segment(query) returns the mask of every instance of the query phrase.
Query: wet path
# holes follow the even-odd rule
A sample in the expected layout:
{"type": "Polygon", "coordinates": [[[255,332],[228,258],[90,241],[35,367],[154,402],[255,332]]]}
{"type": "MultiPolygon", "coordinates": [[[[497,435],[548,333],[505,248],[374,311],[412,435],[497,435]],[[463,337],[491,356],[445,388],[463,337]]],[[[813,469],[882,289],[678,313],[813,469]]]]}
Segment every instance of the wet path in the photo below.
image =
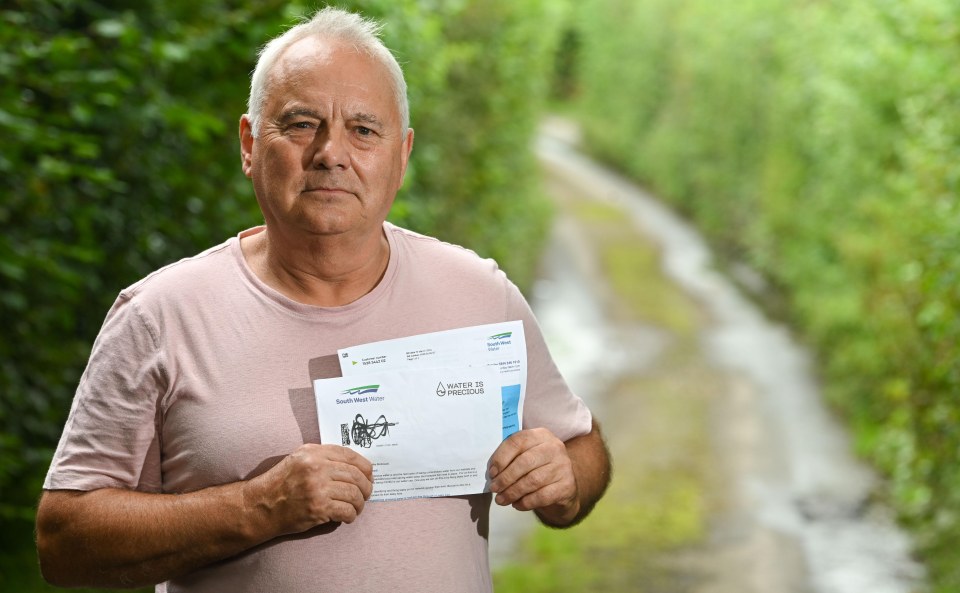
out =
{"type": "MultiPolygon", "coordinates": [[[[562,198],[556,233],[532,302],[560,366],[578,392],[584,395],[606,426],[615,462],[615,475],[646,489],[643,473],[662,472],[662,483],[671,484],[670,468],[682,465],[686,483],[698,485],[688,523],[697,525],[670,544],[649,552],[671,575],[662,585],[643,590],[708,593],[909,593],[922,590],[923,570],[909,559],[909,542],[871,497],[876,477],[852,456],[846,434],[822,404],[808,355],[781,326],[767,320],[727,279],[712,269],[710,252],[694,230],[637,187],[582,156],[573,147],[576,131],[558,121],[546,126],[537,148],[551,189],[562,198]],[[645,304],[652,315],[623,313],[621,301],[628,300],[629,285],[616,277],[615,259],[598,254],[604,236],[585,229],[595,206],[613,212],[641,238],[637,250],[654,248],[667,281],[695,305],[675,308],[676,295],[645,304]],[[674,457],[656,456],[659,448],[673,452],[674,457]],[[620,434],[637,426],[641,434],[620,434]]],[[[496,566],[513,554],[515,539],[532,527],[508,512],[494,514],[491,553],[496,566]]],[[[595,590],[636,590],[627,584],[595,590]]],[[[641,278],[641,287],[657,282],[641,278]]]]}

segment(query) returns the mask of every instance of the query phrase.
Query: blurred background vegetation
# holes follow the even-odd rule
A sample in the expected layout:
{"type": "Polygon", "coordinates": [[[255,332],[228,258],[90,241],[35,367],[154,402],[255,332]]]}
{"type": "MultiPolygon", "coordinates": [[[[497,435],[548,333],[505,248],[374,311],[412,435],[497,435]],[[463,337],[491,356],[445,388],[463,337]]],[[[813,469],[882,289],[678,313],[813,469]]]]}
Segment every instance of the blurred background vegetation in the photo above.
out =
{"type": "MultiPolygon", "coordinates": [[[[697,223],[732,270],[748,265],[766,280],[757,297],[799,329],[816,351],[830,399],[854,427],[859,450],[889,477],[884,494],[914,530],[939,592],[960,591],[960,567],[952,553],[960,544],[960,197],[960,6],[952,0],[849,0],[838,2],[667,0],[358,0],[338,4],[385,20],[385,40],[406,68],[417,141],[407,182],[391,218],[396,222],[494,256],[521,286],[530,283],[549,218],[529,146],[549,96],[583,124],[588,150],[646,184],[697,223]]],[[[0,590],[40,591],[31,536],[35,500],[94,337],[116,292],[161,265],[197,252],[261,221],[248,181],[240,174],[236,126],[244,107],[256,48],[316,3],[283,1],[89,0],[6,1],[0,11],[0,172],[4,180],[0,203],[0,590]]]]}
{"type": "Polygon", "coordinates": [[[815,2],[780,0],[586,0],[578,2],[571,29],[581,48],[576,72],[579,112],[591,151],[644,183],[698,224],[731,270],[746,265],[761,273],[768,284],[759,297],[791,322],[815,350],[829,399],[853,426],[858,449],[889,478],[885,495],[914,530],[938,591],[960,591],[960,463],[960,190],[960,4],[953,0],[855,0],[815,2]]]}

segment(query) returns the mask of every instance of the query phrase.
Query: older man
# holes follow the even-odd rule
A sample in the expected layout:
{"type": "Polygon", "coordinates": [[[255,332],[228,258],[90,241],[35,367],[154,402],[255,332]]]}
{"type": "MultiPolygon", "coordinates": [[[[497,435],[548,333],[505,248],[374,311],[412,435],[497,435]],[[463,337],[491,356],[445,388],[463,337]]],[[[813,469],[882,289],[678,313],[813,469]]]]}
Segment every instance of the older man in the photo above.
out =
{"type": "Polygon", "coordinates": [[[408,128],[405,84],[398,64],[378,39],[376,25],[346,11],[325,9],[265,46],[252,79],[249,113],[240,119],[241,168],[252,181],[266,223],[193,257],[165,267],[121,292],[96,341],[45,484],[37,521],[38,546],[44,577],[58,585],[129,586],[159,583],[158,591],[213,591],[340,592],[361,587],[388,587],[393,591],[491,591],[486,536],[490,494],[364,504],[372,491],[372,465],[356,452],[321,440],[310,380],[336,374],[329,363],[338,348],[370,341],[512,319],[524,320],[530,368],[523,430],[506,439],[490,458],[489,472],[496,503],[534,512],[547,524],[566,527],[583,518],[603,492],[610,472],[606,452],[589,412],[558,375],[527,304],[494,263],[461,249],[384,222],[405,173],[415,134],[408,128]]]}

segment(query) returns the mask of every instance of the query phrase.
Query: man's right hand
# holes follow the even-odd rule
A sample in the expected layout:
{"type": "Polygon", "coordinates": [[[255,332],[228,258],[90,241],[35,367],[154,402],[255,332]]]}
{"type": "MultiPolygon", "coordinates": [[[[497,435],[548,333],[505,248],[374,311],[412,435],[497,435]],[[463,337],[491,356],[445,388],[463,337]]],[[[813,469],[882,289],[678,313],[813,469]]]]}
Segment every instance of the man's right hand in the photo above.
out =
{"type": "Polygon", "coordinates": [[[330,521],[349,523],[356,519],[372,491],[372,466],[365,458],[350,449],[333,445],[305,444],[286,457],[269,470],[254,478],[182,494],[160,494],[113,488],[88,491],[60,490],[44,491],[37,513],[37,541],[42,573],[49,582],[62,586],[128,587],[155,584],[230,557],[282,535],[301,532],[330,521]]]}
{"type": "Polygon", "coordinates": [[[275,525],[280,534],[302,532],[315,526],[333,521],[347,523],[353,522],[363,509],[365,501],[370,497],[373,486],[372,466],[367,459],[350,449],[334,445],[304,444],[264,474],[247,482],[244,491],[245,502],[261,512],[266,520],[275,525]]]}

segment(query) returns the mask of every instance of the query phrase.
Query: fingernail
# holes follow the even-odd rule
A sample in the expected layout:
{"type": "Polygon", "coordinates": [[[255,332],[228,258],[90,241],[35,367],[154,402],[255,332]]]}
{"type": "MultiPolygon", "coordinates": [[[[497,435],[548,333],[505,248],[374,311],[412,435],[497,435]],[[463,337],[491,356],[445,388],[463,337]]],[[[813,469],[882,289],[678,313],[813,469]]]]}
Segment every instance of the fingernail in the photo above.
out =
{"type": "Polygon", "coordinates": [[[488,475],[490,479],[492,479],[496,477],[496,476],[499,472],[498,468],[495,465],[490,467],[488,470],[488,475]]]}

